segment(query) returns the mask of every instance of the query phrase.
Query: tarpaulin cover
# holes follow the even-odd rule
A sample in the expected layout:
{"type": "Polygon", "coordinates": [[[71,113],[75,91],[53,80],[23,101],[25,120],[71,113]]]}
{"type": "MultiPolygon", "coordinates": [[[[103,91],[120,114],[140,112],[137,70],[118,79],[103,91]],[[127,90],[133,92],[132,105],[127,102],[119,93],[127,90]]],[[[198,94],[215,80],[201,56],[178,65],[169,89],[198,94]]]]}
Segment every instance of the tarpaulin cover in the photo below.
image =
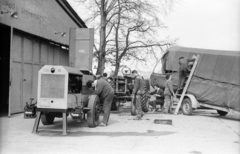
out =
{"type": "MultiPolygon", "coordinates": [[[[196,69],[193,77],[191,81],[188,89],[188,93],[194,94],[198,101],[203,103],[225,107],[227,107],[235,110],[240,111],[240,51],[223,51],[215,50],[201,49],[181,47],[173,47],[168,49],[168,52],[164,55],[162,59],[163,65],[163,70],[167,71],[178,72],[179,66],[178,61],[179,57],[192,58],[193,55],[200,55],[196,69]]],[[[179,75],[173,75],[176,77],[179,75]]],[[[174,85],[178,83],[174,82],[174,85]]]]}

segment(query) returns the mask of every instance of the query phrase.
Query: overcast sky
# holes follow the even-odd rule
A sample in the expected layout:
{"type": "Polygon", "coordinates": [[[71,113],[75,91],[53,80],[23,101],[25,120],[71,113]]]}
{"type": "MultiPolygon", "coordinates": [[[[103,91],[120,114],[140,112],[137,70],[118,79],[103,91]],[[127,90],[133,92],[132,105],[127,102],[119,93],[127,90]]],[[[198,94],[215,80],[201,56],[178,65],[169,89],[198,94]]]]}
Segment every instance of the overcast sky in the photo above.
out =
{"type": "Polygon", "coordinates": [[[166,19],[166,23],[169,27],[168,31],[170,36],[173,37],[179,38],[178,44],[182,46],[189,47],[226,50],[236,50],[240,51],[240,0],[180,0],[179,4],[175,4],[174,11],[172,11],[166,19]]]}
{"type": "MultiPolygon", "coordinates": [[[[169,35],[172,39],[179,38],[177,44],[181,46],[188,47],[209,49],[226,50],[235,50],[240,51],[240,0],[176,0],[179,2],[175,4],[173,11],[165,18],[165,23],[168,27],[168,30],[164,32],[167,37],[169,35]]],[[[147,63],[142,65],[140,64],[131,65],[133,69],[142,70],[146,70],[151,71],[154,64],[150,61],[147,63]]],[[[79,14],[80,17],[84,19],[84,17],[81,11],[82,7],[77,7],[79,8],[73,6],[79,14]]],[[[94,23],[87,25],[91,28],[94,23]]],[[[73,0],[68,0],[71,5],[73,0]]],[[[84,15],[88,15],[85,12],[84,15]]]]}

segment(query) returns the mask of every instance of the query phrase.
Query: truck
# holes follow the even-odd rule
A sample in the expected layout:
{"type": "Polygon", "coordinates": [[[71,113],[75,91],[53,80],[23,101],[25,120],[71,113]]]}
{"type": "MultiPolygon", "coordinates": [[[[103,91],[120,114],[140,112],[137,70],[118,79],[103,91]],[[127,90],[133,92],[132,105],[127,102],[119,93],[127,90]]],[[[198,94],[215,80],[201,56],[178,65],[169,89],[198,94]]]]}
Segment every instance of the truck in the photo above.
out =
{"type": "MultiPolygon", "coordinates": [[[[190,59],[194,55],[199,55],[200,57],[197,64],[186,93],[183,100],[181,107],[183,114],[187,115],[191,115],[197,109],[204,108],[217,110],[218,114],[221,116],[225,116],[231,110],[239,112],[240,110],[240,51],[231,51],[213,50],[192,48],[175,46],[168,49],[161,59],[161,73],[157,73],[153,71],[150,77],[150,82],[152,86],[158,83],[163,90],[166,81],[165,76],[170,73],[172,76],[174,91],[176,91],[178,83],[179,75],[178,71],[179,69],[179,58],[182,57],[190,59]]],[[[181,94],[176,97],[180,98],[181,94]]]]}

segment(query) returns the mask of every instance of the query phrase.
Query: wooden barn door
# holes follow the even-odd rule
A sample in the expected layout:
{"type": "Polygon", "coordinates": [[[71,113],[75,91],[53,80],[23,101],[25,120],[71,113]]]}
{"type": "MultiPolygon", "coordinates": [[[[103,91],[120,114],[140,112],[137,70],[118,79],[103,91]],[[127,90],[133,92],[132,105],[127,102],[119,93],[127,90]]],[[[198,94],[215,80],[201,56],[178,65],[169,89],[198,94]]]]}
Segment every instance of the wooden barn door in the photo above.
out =
{"type": "Polygon", "coordinates": [[[58,45],[42,40],[36,38],[19,32],[14,31],[13,34],[12,44],[11,59],[11,81],[10,94],[9,111],[9,115],[16,113],[23,112],[25,103],[30,101],[30,98],[34,98],[34,102],[36,102],[37,94],[37,90],[38,72],[42,66],[49,64],[52,65],[63,65],[68,66],[68,50],[63,49],[62,46],[58,45]]]}

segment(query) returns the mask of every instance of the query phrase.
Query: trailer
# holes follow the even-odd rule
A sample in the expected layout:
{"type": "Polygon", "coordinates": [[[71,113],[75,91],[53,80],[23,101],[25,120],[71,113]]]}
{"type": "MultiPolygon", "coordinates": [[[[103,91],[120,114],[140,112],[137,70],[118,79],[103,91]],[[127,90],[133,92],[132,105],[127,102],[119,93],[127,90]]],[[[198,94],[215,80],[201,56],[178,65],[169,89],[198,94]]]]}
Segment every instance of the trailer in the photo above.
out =
{"type": "MultiPolygon", "coordinates": [[[[165,75],[170,72],[173,76],[173,83],[174,89],[176,92],[179,76],[178,71],[179,67],[178,60],[181,57],[190,58],[194,55],[200,55],[200,57],[195,71],[185,94],[183,100],[181,107],[183,114],[187,115],[191,115],[195,109],[203,108],[214,109],[222,116],[226,115],[230,110],[240,111],[240,68],[239,70],[240,62],[240,51],[226,51],[212,50],[191,48],[181,47],[176,46],[176,47],[169,48],[162,58],[161,65],[162,69],[162,73],[152,73],[150,78],[152,86],[156,84],[156,83],[160,84],[161,88],[164,88],[165,81],[165,75]]],[[[176,97],[180,98],[181,94],[176,97]]]]}

